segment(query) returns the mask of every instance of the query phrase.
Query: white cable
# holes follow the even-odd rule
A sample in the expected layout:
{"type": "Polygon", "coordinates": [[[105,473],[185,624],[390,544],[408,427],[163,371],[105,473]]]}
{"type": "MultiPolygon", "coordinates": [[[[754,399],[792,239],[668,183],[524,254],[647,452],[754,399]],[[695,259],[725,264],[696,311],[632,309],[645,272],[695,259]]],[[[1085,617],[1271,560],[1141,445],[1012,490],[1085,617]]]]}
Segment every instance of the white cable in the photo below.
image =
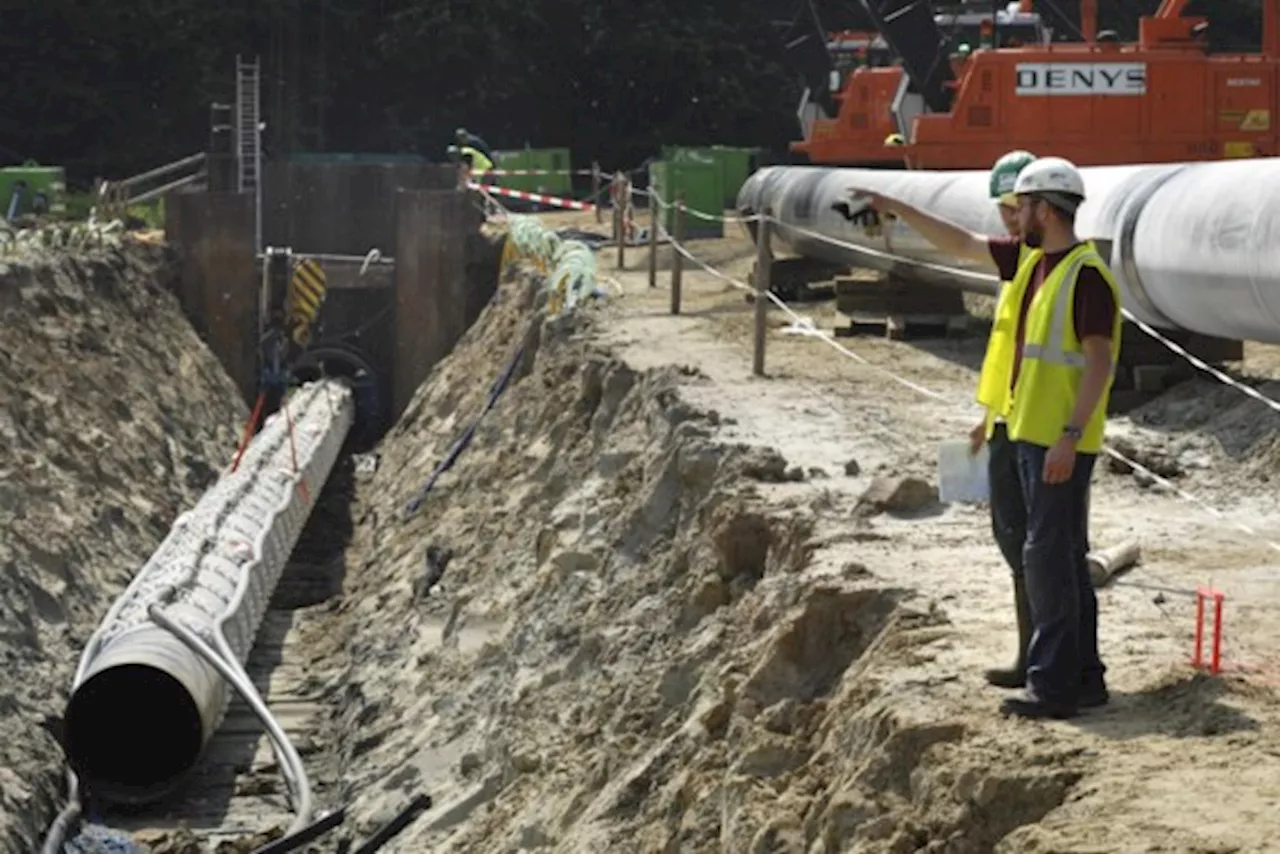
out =
{"type": "Polygon", "coordinates": [[[218,672],[242,697],[263,726],[272,745],[280,772],[291,791],[295,817],[286,834],[291,837],[309,824],[313,811],[311,787],[303,761],[249,678],[223,640],[221,631],[214,633],[220,636],[222,651],[216,650],[195,632],[177,620],[169,617],[158,602],[147,607],[150,618],[158,625],[168,631],[218,672]]]}
{"type": "MultiPolygon", "coordinates": [[[[1181,488],[1142,465],[1109,446],[1104,446],[1102,452],[1119,461],[1164,487],[1180,498],[1196,506],[1213,518],[1261,541],[1272,550],[1280,553],[1280,545],[1252,527],[1231,518],[1199,497],[1181,488]]],[[[811,335],[829,344],[848,357],[881,373],[896,382],[934,400],[956,403],[945,396],[910,381],[874,364],[838,343],[827,333],[814,329],[811,335]]],[[[739,289],[756,293],[756,289],[702,262],[667,234],[672,247],[682,255],[709,273],[739,289]]],[[[813,329],[812,321],[796,313],[771,290],[765,294],[800,326],[813,329]]],[[[1227,378],[1223,380],[1280,411],[1280,405],[1252,389],[1227,378]]],[[[1178,345],[1146,327],[1148,331],[1176,352],[1180,352],[1199,367],[1205,364],[1189,354],[1178,345]]],[[[1203,368],[1216,375],[1221,373],[1206,364],[1203,368]]],[[[771,222],[777,223],[776,218],[770,217],[771,222]]],[[[832,241],[845,246],[852,245],[832,241]]],[[[1147,325],[1138,322],[1141,328],[1147,325]]]]}
{"type": "MultiPolygon", "coordinates": [[[[955,403],[951,398],[933,391],[871,363],[866,358],[842,345],[830,334],[817,328],[811,319],[798,314],[783,300],[770,290],[764,293],[767,298],[790,317],[797,328],[806,330],[805,334],[820,340],[845,356],[920,394],[942,402],[955,403]]],[[[660,225],[660,232],[666,236],[673,248],[683,256],[710,274],[743,291],[756,295],[757,289],[714,268],[692,255],[685,247],[678,243],[660,225]]]]}
{"type": "Polygon", "coordinates": [[[1126,309],[1122,309],[1123,315],[1145,333],[1154,338],[1177,355],[1181,356],[1197,368],[1209,374],[1223,384],[1230,386],[1263,404],[1276,412],[1280,413],[1280,403],[1262,394],[1254,388],[1238,381],[1217,368],[1192,354],[1180,345],[1165,337],[1158,331],[1136,317],[1126,309]]]}
{"type": "MultiPolygon", "coordinates": [[[[1235,389],[1261,403],[1280,414],[1280,402],[1268,397],[1257,390],[1231,377],[1224,372],[1194,355],[1122,307],[1122,315],[1145,333],[1198,369],[1207,373],[1218,381],[1235,389]]],[[[775,216],[769,216],[769,220],[773,223],[810,238],[838,247],[885,259],[892,259],[889,254],[869,247],[861,246],[815,231],[797,225],[784,223],[775,216]]],[[[757,214],[747,217],[722,217],[702,212],[686,206],[683,211],[691,215],[705,220],[744,223],[758,221],[766,217],[757,214]]],[[[664,209],[672,207],[675,203],[665,201],[653,190],[633,190],[634,193],[647,195],[664,209]]],[[[920,267],[941,273],[949,272],[950,268],[937,264],[922,261],[915,264],[920,267]]]]}
{"type": "MultiPolygon", "coordinates": [[[[715,221],[729,223],[745,223],[757,221],[762,218],[757,213],[746,217],[720,215],[703,212],[685,205],[683,209],[685,213],[705,221],[715,221]]],[[[633,195],[649,196],[663,210],[669,209],[678,203],[670,202],[663,200],[659,194],[651,188],[647,189],[639,189],[632,187],[631,191],[633,195]]]]}
{"type": "MultiPolygon", "coordinates": [[[[1127,309],[1121,307],[1122,316],[1131,322],[1143,332],[1197,368],[1209,374],[1220,382],[1237,390],[1280,413],[1280,402],[1265,396],[1254,388],[1238,381],[1219,369],[1192,354],[1180,345],[1166,337],[1156,329],[1138,318],[1127,309]]],[[[775,217],[770,217],[770,221],[810,238],[826,242],[831,245],[887,259],[892,256],[871,248],[858,246],[802,227],[783,223],[775,217]]],[[[917,262],[918,266],[943,274],[950,268],[926,262],[917,262]]]]}

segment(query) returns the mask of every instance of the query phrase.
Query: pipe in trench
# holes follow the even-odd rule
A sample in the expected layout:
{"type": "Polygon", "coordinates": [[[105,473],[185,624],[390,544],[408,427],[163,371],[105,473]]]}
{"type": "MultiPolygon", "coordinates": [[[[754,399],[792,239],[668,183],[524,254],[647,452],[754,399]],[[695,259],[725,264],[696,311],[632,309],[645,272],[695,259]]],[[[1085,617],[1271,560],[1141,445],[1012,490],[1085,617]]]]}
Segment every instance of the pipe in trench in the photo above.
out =
{"type": "MultiPolygon", "coordinates": [[[[1159,328],[1180,329],[1228,339],[1280,343],[1280,157],[1193,163],[1091,167],[1081,168],[1088,195],[1076,218],[1080,237],[1094,240],[1120,282],[1123,306],[1139,319],[1159,328]]],[[[993,265],[974,265],[937,251],[900,219],[886,225],[876,236],[831,208],[833,204],[850,201],[855,212],[866,203],[850,199],[850,187],[888,195],[983,234],[1004,234],[995,205],[989,197],[987,171],[922,171],[798,167],[767,167],[754,173],[739,191],[738,207],[745,215],[770,210],[778,220],[775,238],[798,254],[830,262],[895,272],[933,283],[993,292],[999,286],[993,265]],[[838,246],[804,231],[852,245],[838,246]]]]}
{"type": "Polygon", "coordinates": [[[85,793],[108,802],[148,803],[169,793],[193,767],[225,715],[229,699],[226,683],[213,667],[148,616],[151,605],[164,604],[168,615],[240,665],[244,664],[274,588],[354,421],[352,390],[343,381],[325,380],[304,385],[288,402],[293,438],[284,410],[272,415],[248,448],[237,471],[226,471],[191,510],[178,517],[167,537],[110,610],[83,653],[64,720],[65,747],[71,767],[85,793]]]}

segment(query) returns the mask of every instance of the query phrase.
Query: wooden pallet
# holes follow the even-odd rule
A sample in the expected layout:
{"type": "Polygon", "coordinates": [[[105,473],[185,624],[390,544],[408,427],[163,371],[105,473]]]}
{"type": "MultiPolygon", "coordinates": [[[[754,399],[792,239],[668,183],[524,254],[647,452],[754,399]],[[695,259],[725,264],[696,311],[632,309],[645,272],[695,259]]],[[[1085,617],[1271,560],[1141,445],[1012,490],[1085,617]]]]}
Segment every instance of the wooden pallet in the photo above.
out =
{"type": "Polygon", "coordinates": [[[837,277],[835,281],[836,307],[839,312],[849,315],[861,312],[886,315],[959,315],[965,312],[962,293],[955,289],[910,282],[888,275],[871,271],[860,271],[855,275],[837,277]]]}
{"type": "MultiPolygon", "coordinates": [[[[770,290],[780,298],[787,301],[813,302],[829,299],[833,296],[832,279],[838,274],[844,272],[844,268],[807,258],[783,258],[774,260],[770,266],[770,290]]],[[[756,272],[754,264],[746,282],[754,287],[756,282],[756,272]]],[[[754,296],[748,296],[748,302],[754,301],[754,296]]]]}
{"type": "Polygon", "coordinates": [[[957,332],[963,319],[950,314],[939,313],[879,315],[865,312],[856,312],[850,316],[848,327],[837,327],[834,331],[837,337],[854,337],[864,335],[882,335],[887,339],[899,341],[949,337],[957,332]]]}

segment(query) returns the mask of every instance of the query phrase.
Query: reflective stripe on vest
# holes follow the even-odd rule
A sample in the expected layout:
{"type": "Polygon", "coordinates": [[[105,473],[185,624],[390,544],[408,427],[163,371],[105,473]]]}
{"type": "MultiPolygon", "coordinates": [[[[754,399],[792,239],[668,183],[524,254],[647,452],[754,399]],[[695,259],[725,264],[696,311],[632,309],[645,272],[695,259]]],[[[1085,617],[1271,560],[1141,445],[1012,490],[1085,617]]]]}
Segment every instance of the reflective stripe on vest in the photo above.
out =
{"type": "MultiPolygon", "coordinates": [[[[1119,287],[1092,245],[1087,243],[1073,250],[1045,279],[1033,300],[1024,323],[1022,366],[1014,393],[1013,404],[1007,419],[1010,439],[1050,448],[1062,437],[1062,431],[1072,417],[1086,361],[1073,322],[1075,290],[1079,274],[1086,265],[1096,269],[1110,288],[1117,309],[1112,321],[1111,346],[1111,372],[1098,404],[1082,429],[1082,437],[1076,442],[1077,451],[1096,454],[1101,448],[1106,421],[1106,409],[1119,355],[1121,328],[1119,287]]],[[[1030,278],[1020,273],[1019,282],[1024,285],[1030,278]]]]}
{"type": "MultiPolygon", "coordinates": [[[[1058,290],[1052,310],[1052,317],[1047,345],[1023,344],[1023,359],[1036,359],[1045,362],[1084,370],[1087,360],[1082,351],[1068,351],[1065,346],[1067,322],[1074,312],[1074,283],[1086,261],[1096,260],[1099,264],[1103,263],[1101,258],[1093,249],[1083,253],[1067,268],[1062,284],[1058,290]]],[[[1113,362],[1110,372],[1113,378],[1117,367],[1113,362]]]]}
{"type": "Polygon", "coordinates": [[[1036,359],[1053,364],[1079,368],[1085,368],[1085,360],[1083,352],[1067,352],[1065,346],[1067,319],[1073,311],[1074,282],[1090,253],[1083,253],[1067,269],[1057,292],[1052,310],[1050,329],[1047,344],[1043,345],[1027,343],[1023,345],[1023,360],[1036,359]]]}

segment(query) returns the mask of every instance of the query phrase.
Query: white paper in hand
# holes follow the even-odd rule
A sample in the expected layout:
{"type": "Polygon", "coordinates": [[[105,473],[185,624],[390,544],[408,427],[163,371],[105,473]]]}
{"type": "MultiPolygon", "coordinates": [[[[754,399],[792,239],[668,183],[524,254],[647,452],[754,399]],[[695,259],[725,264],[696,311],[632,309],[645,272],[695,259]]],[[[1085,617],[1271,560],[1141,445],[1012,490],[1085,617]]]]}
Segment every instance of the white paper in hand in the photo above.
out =
{"type": "Polygon", "coordinates": [[[939,500],[950,503],[974,503],[987,501],[989,497],[988,462],[988,447],[985,442],[977,454],[971,454],[969,441],[959,440],[939,443],[939,500]]]}

